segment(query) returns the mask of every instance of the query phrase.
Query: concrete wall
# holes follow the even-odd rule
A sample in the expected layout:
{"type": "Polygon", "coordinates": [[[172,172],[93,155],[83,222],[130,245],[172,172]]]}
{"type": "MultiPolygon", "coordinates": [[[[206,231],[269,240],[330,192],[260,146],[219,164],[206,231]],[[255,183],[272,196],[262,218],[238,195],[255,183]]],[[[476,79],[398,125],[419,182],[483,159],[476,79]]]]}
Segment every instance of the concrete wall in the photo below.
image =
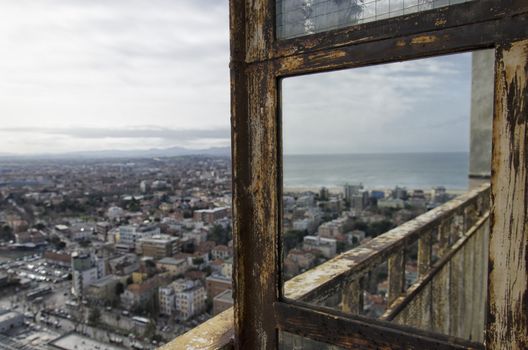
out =
{"type": "Polygon", "coordinates": [[[470,136],[470,154],[469,177],[472,178],[472,182],[478,182],[478,179],[489,178],[491,173],[491,148],[492,126],[494,95],[494,72],[495,50],[493,49],[472,52],[472,90],[471,107],[470,136]]]}

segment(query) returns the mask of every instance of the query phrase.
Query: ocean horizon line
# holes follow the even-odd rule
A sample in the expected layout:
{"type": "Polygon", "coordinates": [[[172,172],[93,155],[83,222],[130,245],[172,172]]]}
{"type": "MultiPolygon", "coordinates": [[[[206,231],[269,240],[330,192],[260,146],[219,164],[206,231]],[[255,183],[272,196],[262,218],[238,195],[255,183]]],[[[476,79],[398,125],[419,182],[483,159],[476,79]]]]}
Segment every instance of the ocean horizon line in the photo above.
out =
{"type": "Polygon", "coordinates": [[[424,154],[422,155],[431,154],[465,154],[469,155],[470,151],[427,151],[405,152],[394,152],[388,151],[390,152],[359,152],[337,153],[283,153],[283,156],[324,156],[347,155],[385,155],[390,154],[413,155],[424,154]]]}

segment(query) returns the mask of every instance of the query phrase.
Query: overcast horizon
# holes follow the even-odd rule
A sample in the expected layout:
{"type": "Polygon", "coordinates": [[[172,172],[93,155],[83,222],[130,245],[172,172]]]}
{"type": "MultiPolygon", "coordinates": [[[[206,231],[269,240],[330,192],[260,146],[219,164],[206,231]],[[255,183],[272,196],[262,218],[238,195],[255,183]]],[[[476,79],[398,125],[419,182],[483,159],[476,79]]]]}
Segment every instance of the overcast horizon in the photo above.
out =
{"type": "MultiPolygon", "coordinates": [[[[0,153],[26,155],[111,150],[145,150],[157,148],[183,147],[193,149],[230,146],[228,1],[197,0],[190,2],[176,2],[168,0],[136,0],[92,1],[72,0],[10,1],[0,0],[0,123],[0,153]]],[[[283,92],[286,96],[283,114],[285,125],[295,119],[296,136],[285,133],[285,153],[347,153],[408,152],[414,149],[429,152],[466,152],[469,136],[469,110],[471,62],[470,53],[398,64],[286,79],[283,92]],[[339,126],[332,129],[353,137],[319,143],[314,141],[322,138],[315,122],[323,110],[339,119],[339,126]],[[358,147],[360,133],[377,128],[388,136],[373,143],[365,141],[358,147]],[[391,130],[406,136],[414,144],[398,143],[390,134],[391,130]],[[423,132],[429,128],[441,137],[433,138],[423,132]],[[353,102],[359,106],[351,113],[353,102]],[[424,119],[424,108],[430,109],[424,119]]]]}

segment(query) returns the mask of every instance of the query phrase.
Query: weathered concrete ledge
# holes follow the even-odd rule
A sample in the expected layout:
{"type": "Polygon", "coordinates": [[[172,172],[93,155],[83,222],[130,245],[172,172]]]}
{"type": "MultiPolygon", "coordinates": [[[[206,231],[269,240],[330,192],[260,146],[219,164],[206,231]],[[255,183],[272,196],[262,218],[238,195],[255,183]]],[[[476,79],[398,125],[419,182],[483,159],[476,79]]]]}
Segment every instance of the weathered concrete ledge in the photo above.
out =
{"type": "Polygon", "coordinates": [[[233,336],[234,314],[233,308],[230,308],[221,313],[173,340],[159,349],[160,350],[218,350],[233,349],[233,336]]]}

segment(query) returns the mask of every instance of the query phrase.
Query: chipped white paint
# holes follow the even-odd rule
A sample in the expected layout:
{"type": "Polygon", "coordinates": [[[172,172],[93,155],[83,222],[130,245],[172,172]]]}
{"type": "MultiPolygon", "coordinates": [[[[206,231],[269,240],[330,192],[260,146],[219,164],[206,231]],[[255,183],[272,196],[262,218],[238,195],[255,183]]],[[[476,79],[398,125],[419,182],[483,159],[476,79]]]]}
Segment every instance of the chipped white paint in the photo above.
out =
{"type": "Polygon", "coordinates": [[[233,308],[228,309],[213,318],[198,326],[181,336],[176,338],[171,342],[160,348],[160,350],[213,350],[222,349],[227,346],[230,341],[233,337],[233,331],[234,317],[233,308]]]}
{"type": "Polygon", "coordinates": [[[489,263],[489,309],[487,333],[487,345],[489,349],[528,349],[528,315],[526,311],[528,307],[528,229],[527,195],[528,191],[528,127],[527,123],[528,65],[528,40],[523,40],[498,49],[496,72],[496,98],[493,131],[493,153],[492,158],[493,170],[492,174],[493,196],[492,228],[490,238],[489,263]]]}

